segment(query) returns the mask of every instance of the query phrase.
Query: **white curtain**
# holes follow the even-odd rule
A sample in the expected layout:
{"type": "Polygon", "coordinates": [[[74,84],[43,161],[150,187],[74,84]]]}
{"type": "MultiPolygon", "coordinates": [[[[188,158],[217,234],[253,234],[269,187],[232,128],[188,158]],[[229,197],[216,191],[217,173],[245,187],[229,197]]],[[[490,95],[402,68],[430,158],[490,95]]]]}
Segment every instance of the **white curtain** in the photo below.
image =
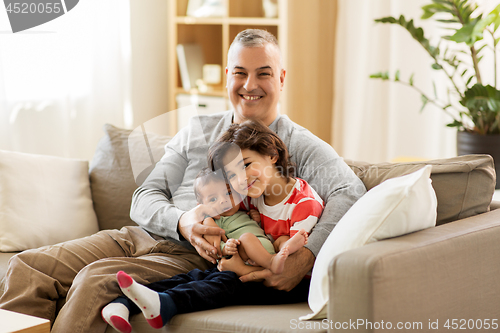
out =
{"type": "Polygon", "coordinates": [[[102,125],[107,122],[122,127],[131,127],[133,122],[130,100],[130,35],[129,2],[121,0],[85,0],[79,2],[73,9],[55,20],[23,32],[12,34],[5,11],[0,10],[0,149],[40,154],[45,154],[90,160],[98,141],[103,136],[102,125]]]}
{"type": "MultiPolygon", "coordinates": [[[[445,127],[451,120],[439,108],[429,105],[420,113],[421,104],[420,94],[409,87],[391,82],[369,79],[370,74],[388,70],[392,74],[399,68],[402,79],[408,81],[411,74],[415,72],[414,83],[430,96],[434,95],[432,81],[436,83],[438,94],[446,94],[447,81],[441,74],[431,69],[432,59],[404,28],[387,24],[375,23],[374,19],[389,16],[399,17],[403,13],[407,19],[415,18],[415,26],[423,27],[427,38],[443,33],[432,20],[423,21],[419,19],[422,14],[421,6],[431,2],[428,0],[338,0],[338,22],[336,38],[334,102],[333,145],[342,157],[371,162],[391,161],[400,158],[416,158],[429,159],[456,156],[456,130],[445,127]]],[[[437,45],[437,40],[431,39],[432,45],[437,45]]]]}

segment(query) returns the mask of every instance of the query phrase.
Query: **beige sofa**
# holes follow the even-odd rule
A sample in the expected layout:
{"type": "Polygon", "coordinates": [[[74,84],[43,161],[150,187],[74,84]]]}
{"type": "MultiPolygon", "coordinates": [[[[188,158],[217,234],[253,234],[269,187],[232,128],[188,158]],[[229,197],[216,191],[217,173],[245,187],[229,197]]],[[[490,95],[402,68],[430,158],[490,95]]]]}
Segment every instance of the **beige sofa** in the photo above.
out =
{"type": "MultiPolygon", "coordinates": [[[[160,331],[151,328],[140,314],[131,319],[134,332],[325,332],[343,331],[371,332],[402,327],[402,331],[416,330],[435,331],[450,331],[444,326],[479,325],[500,325],[500,241],[500,202],[490,204],[495,184],[495,176],[491,156],[479,155],[416,163],[382,164],[373,165],[350,161],[346,161],[369,189],[386,179],[409,173],[427,164],[433,165],[432,178],[438,201],[438,221],[435,227],[410,234],[369,244],[339,255],[329,264],[330,298],[328,306],[328,319],[321,321],[298,321],[299,317],[310,313],[307,303],[275,306],[237,306],[176,316],[160,331]]],[[[127,141],[130,131],[105,125],[106,136],[100,142],[90,167],[90,178],[94,206],[101,229],[116,228],[134,223],[128,217],[131,194],[137,186],[131,170],[127,141]]],[[[161,156],[161,151],[168,138],[154,135],[147,135],[155,156],[161,156]]],[[[14,253],[0,253],[0,276],[4,276],[8,260],[14,253]]],[[[115,332],[110,326],[106,332],[115,332]]]]}

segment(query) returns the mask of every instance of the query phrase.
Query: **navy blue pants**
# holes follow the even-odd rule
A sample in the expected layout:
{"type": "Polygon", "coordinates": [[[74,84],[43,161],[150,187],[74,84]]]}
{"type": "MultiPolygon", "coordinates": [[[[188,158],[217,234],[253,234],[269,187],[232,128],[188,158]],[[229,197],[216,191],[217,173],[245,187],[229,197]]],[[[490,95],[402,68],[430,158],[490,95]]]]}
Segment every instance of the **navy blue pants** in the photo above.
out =
{"type": "MultiPolygon", "coordinates": [[[[242,283],[234,272],[228,271],[219,272],[216,267],[203,271],[197,269],[193,270],[186,274],[180,274],[168,279],[147,285],[147,287],[160,293],[167,293],[176,305],[178,314],[218,308],[233,305],[266,305],[295,303],[307,301],[310,281],[309,279],[303,279],[295,288],[288,292],[264,286],[263,282],[252,282],[242,283]]],[[[135,314],[140,313],[140,310],[135,304],[124,297],[120,297],[117,301],[124,304],[128,307],[131,314],[135,314]]]]}

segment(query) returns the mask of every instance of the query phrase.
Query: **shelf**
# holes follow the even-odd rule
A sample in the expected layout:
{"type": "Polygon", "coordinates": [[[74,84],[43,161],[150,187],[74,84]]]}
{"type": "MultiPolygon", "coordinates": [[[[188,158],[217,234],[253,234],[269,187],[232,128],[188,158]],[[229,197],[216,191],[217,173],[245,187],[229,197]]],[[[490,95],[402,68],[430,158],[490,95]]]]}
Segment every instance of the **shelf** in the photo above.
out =
{"type": "Polygon", "coordinates": [[[185,24],[189,25],[202,24],[222,25],[223,24],[225,19],[223,18],[218,17],[206,18],[201,18],[186,16],[180,16],[182,17],[177,17],[175,18],[175,22],[179,24],[185,24]]]}
{"type": "Polygon", "coordinates": [[[229,17],[231,18],[227,18],[229,24],[240,25],[276,25],[276,26],[280,24],[280,23],[279,19],[275,18],[259,18],[239,17],[229,17]]]}
{"type": "Polygon", "coordinates": [[[180,24],[193,25],[201,24],[212,25],[221,25],[225,24],[236,25],[252,25],[256,26],[279,25],[280,21],[276,18],[242,17],[204,18],[190,17],[188,16],[176,17],[176,23],[180,24]]]}
{"type": "Polygon", "coordinates": [[[227,98],[228,97],[227,92],[226,90],[219,87],[216,87],[209,91],[205,92],[200,92],[196,89],[192,89],[189,91],[187,91],[182,88],[178,87],[176,90],[176,94],[193,94],[207,96],[223,97],[227,98]]]}

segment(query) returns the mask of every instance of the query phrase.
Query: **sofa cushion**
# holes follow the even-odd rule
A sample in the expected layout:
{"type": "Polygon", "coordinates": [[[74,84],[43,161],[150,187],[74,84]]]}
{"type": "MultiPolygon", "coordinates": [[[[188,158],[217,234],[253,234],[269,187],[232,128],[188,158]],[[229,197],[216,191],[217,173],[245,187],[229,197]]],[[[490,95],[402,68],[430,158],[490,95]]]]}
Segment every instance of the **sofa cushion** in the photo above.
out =
{"type": "Polygon", "coordinates": [[[467,155],[451,158],[425,161],[398,163],[386,163],[372,164],[347,160],[345,161],[364,183],[368,190],[387,179],[411,173],[421,168],[425,165],[432,165],[431,179],[433,187],[436,193],[438,203],[437,212],[437,225],[468,217],[488,211],[493,196],[496,179],[494,165],[492,157],[488,155],[467,155]]]}
{"type": "Polygon", "coordinates": [[[136,130],[121,129],[107,123],[103,128],[105,135],[99,142],[90,165],[90,178],[92,198],[100,229],[119,229],[124,226],[137,224],[130,219],[130,210],[133,192],[144,179],[147,174],[164,153],[164,146],[169,141],[170,137],[150,133],[144,134],[139,126],[136,130]]]}
{"type": "Polygon", "coordinates": [[[7,252],[20,251],[58,243],[91,235],[98,231],[97,219],[92,204],[88,174],[88,161],[7,151],[0,151],[0,251],[7,252]]]}
{"type": "MultiPolygon", "coordinates": [[[[179,314],[175,316],[160,330],[153,329],[147,322],[142,314],[132,316],[130,322],[133,328],[133,332],[150,333],[166,333],[164,332],[189,333],[226,332],[234,333],[239,332],[289,332],[326,333],[329,327],[328,323],[317,321],[302,322],[298,318],[307,313],[309,309],[306,302],[301,303],[277,305],[241,306],[231,306],[218,309],[193,312],[194,313],[179,314]]],[[[116,331],[109,325],[105,333],[116,333],[116,331]]]]}
{"type": "Polygon", "coordinates": [[[302,318],[305,319],[321,319],[326,317],[329,294],[328,267],[333,258],[343,252],[360,247],[366,244],[379,240],[398,236],[435,226],[436,220],[437,200],[429,178],[431,171],[431,166],[424,166],[422,169],[408,175],[386,180],[379,185],[374,187],[356,202],[341,219],[326,240],[317,256],[313,269],[308,302],[313,314],[302,318]]]}

